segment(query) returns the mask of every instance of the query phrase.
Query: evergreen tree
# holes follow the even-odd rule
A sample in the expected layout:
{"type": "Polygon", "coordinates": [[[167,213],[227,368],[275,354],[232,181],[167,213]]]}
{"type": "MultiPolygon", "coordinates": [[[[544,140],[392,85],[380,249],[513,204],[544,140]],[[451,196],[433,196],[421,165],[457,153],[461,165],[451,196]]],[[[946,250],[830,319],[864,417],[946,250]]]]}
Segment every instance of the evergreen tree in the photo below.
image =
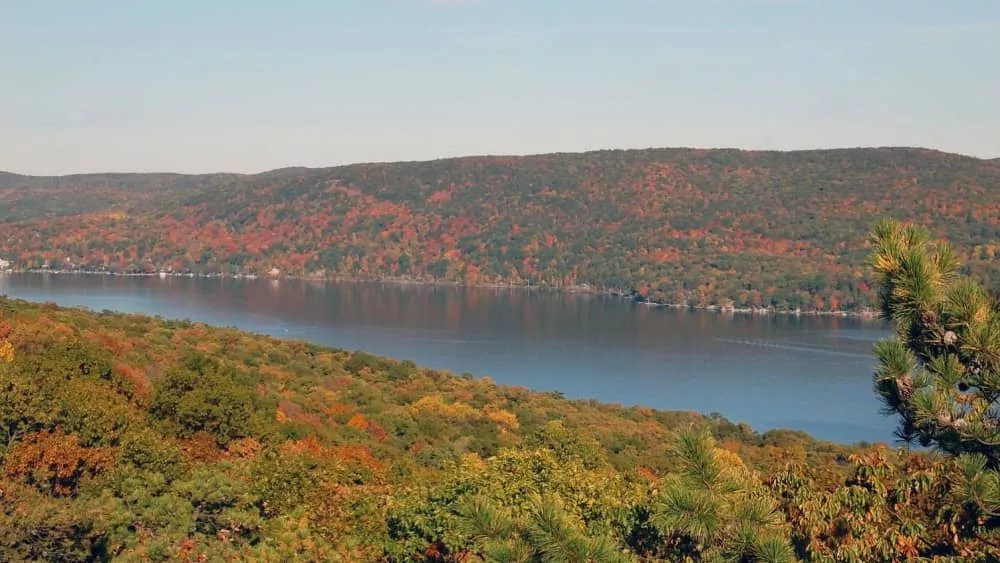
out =
{"type": "Polygon", "coordinates": [[[582,523],[567,512],[561,499],[555,495],[535,495],[529,500],[527,513],[520,518],[484,498],[479,497],[468,499],[458,509],[462,516],[461,525],[465,532],[478,546],[485,562],[554,562],[571,561],[583,563],[624,563],[634,560],[616,546],[610,538],[587,533],[582,523]]]}
{"type": "Polygon", "coordinates": [[[977,521],[995,522],[1000,514],[1000,356],[1000,304],[994,294],[960,272],[960,263],[948,243],[934,243],[926,229],[887,218],[877,223],[869,239],[873,247],[868,261],[876,274],[882,315],[894,323],[896,336],[879,342],[874,349],[879,363],[874,375],[874,386],[886,405],[886,413],[899,415],[898,437],[903,441],[936,448],[954,456],[969,477],[966,489],[967,507],[977,521]]]}
{"type": "Polygon", "coordinates": [[[688,431],[680,435],[673,452],[679,464],[679,471],[661,482],[661,490],[652,507],[652,523],[663,537],[665,551],[661,555],[672,561],[724,561],[768,563],[789,563],[795,559],[777,504],[753,473],[745,467],[739,457],[716,447],[713,439],[704,432],[688,431]]]}

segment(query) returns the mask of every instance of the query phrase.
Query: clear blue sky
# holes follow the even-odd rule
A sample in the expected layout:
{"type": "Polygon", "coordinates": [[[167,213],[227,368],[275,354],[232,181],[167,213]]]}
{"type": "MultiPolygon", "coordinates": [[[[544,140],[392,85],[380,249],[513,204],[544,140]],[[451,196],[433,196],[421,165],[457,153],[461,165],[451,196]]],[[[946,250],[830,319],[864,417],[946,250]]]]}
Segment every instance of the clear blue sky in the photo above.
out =
{"type": "Polygon", "coordinates": [[[362,161],[409,160],[471,154],[515,154],[612,148],[679,146],[794,149],[853,146],[921,146],[987,157],[1000,157],[1000,0],[623,0],[0,0],[0,169],[39,174],[103,171],[256,171],[292,165],[319,166],[362,161]]]}

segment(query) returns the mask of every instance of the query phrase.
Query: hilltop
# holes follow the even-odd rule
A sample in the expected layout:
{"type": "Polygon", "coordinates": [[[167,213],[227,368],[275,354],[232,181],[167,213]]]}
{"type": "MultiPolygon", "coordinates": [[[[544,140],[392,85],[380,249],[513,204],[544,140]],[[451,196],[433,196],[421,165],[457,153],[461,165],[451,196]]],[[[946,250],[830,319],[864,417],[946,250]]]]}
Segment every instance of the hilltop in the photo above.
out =
{"type": "Polygon", "coordinates": [[[162,195],[191,192],[203,189],[210,189],[238,180],[242,176],[234,174],[183,175],[179,174],[133,174],[125,173],[87,174],[60,176],[27,176],[0,171],[0,222],[6,223],[32,219],[41,220],[116,209],[127,209],[136,204],[153,200],[162,195]]]}
{"type": "Polygon", "coordinates": [[[0,183],[0,200],[9,202],[0,218],[0,255],[20,267],[122,272],[179,272],[265,275],[275,269],[282,275],[541,286],[619,292],[657,301],[697,306],[728,305],[785,309],[856,310],[873,304],[862,262],[866,229],[877,216],[888,215],[930,226],[936,236],[950,238],[976,274],[996,281],[996,217],[1000,216],[1000,162],[913,148],[863,148],[793,152],[677,149],[614,150],[515,157],[487,156],[404,163],[364,164],[318,169],[288,168],[255,175],[186,176],[154,174],[90,175],[53,178],[5,177],[0,183]]]}

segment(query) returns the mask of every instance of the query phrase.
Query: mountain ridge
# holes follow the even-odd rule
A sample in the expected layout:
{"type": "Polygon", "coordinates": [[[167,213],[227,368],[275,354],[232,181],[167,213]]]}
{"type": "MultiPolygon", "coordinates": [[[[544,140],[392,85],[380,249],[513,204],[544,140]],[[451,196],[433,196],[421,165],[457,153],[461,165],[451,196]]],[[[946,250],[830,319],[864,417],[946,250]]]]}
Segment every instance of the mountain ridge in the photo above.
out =
{"type": "Polygon", "coordinates": [[[51,268],[98,272],[284,275],[334,279],[357,279],[609,289],[641,299],[680,305],[827,311],[862,310],[875,304],[863,262],[868,226],[883,214],[928,225],[936,236],[951,238],[974,272],[992,282],[1000,280],[997,218],[1000,214],[1000,162],[921,148],[856,148],[791,151],[708,150],[675,148],[546,154],[533,156],[479,156],[412,162],[359,164],[325,168],[290,167],[253,175],[175,176],[113,176],[112,186],[95,177],[36,183],[24,189],[0,189],[0,254],[21,269],[51,268]]]}
{"type": "Polygon", "coordinates": [[[732,147],[663,146],[642,148],[615,148],[593,149],[578,151],[559,151],[528,153],[486,153],[418,159],[361,161],[321,166],[310,166],[292,165],[263,170],[256,172],[232,172],[228,171],[204,172],[138,171],[124,171],[108,170],[104,171],[60,174],[31,174],[16,172],[9,170],[0,170],[0,188],[4,185],[4,175],[29,180],[109,176],[168,176],[189,177],[222,176],[250,177],[280,172],[303,171],[316,171],[358,166],[428,163],[436,163],[469,159],[494,158],[525,158],[551,156],[586,155],[602,153],[654,151],[715,151],[794,155],[798,154],[865,150],[880,151],[911,151],[947,155],[989,162],[1000,161],[1000,157],[982,157],[964,153],[919,146],[891,145],[879,146],[859,145],[822,148],[790,149],[755,149],[732,147]]]}

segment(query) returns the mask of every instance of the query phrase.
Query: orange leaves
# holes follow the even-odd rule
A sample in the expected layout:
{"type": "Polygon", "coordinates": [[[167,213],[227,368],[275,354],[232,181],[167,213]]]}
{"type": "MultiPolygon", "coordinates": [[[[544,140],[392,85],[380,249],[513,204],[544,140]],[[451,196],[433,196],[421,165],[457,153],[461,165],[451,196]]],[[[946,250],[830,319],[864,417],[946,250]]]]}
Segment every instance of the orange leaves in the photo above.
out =
{"type": "Polygon", "coordinates": [[[347,425],[352,427],[363,431],[367,431],[368,425],[367,421],[363,415],[359,413],[354,415],[348,422],[347,425]]]}
{"type": "Polygon", "coordinates": [[[650,253],[650,259],[655,262],[660,263],[665,263],[677,260],[682,256],[678,249],[671,247],[658,249],[650,253]]]}
{"type": "Polygon", "coordinates": [[[382,472],[382,463],[372,455],[370,448],[366,445],[351,444],[347,445],[335,446],[329,450],[335,458],[344,462],[356,464],[377,474],[382,472]]]}
{"type": "Polygon", "coordinates": [[[306,455],[320,460],[325,459],[335,460],[349,466],[353,465],[378,474],[382,472],[382,463],[374,457],[367,445],[353,444],[334,446],[325,446],[312,435],[302,439],[283,442],[278,449],[281,456],[297,456],[306,455]]]}
{"type": "Polygon", "coordinates": [[[294,375],[281,366],[268,364],[270,365],[265,365],[258,368],[262,376],[265,376],[269,378],[273,378],[278,381],[288,381],[294,378],[294,375]]]}
{"type": "Polygon", "coordinates": [[[239,458],[250,459],[254,459],[263,448],[262,444],[255,438],[249,437],[235,440],[227,446],[227,452],[231,455],[239,458]]]}
{"type": "Polygon", "coordinates": [[[637,470],[637,474],[642,478],[651,483],[659,482],[660,478],[654,471],[648,468],[644,467],[639,467],[637,470]]]}
{"type": "Polygon", "coordinates": [[[323,446],[314,436],[309,436],[298,440],[289,440],[282,443],[279,447],[279,452],[283,455],[299,455],[308,454],[317,457],[323,457],[328,453],[328,449],[323,446]]]}
{"type": "Polygon", "coordinates": [[[21,480],[36,487],[43,492],[59,496],[69,496],[75,494],[77,487],[83,479],[97,475],[109,468],[114,462],[116,454],[115,450],[110,448],[87,448],[79,446],[79,438],[75,435],[66,435],[58,430],[54,432],[43,431],[28,435],[8,452],[4,465],[4,474],[9,478],[21,480]]]}
{"type": "Polygon", "coordinates": [[[896,542],[896,550],[898,554],[908,559],[916,558],[920,556],[920,552],[918,548],[919,537],[911,536],[899,535],[896,542]]]}
{"type": "Polygon", "coordinates": [[[92,338],[96,343],[116,356],[120,356],[126,354],[132,350],[133,345],[124,333],[113,334],[106,331],[100,331],[92,338]]]}
{"type": "Polygon", "coordinates": [[[469,284],[475,284],[479,282],[481,277],[480,273],[480,269],[474,265],[468,264],[465,268],[465,275],[464,273],[465,282],[469,284]]]}
{"type": "Polygon", "coordinates": [[[376,421],[369,421],[368,423],[367,430],[368,434],[376,440],[380,442],[384,442],[388,440],[388,435],[384,428],[376,421]]]}
{"type": "Polygon", "coordinates": [[[211,462],[216,461],[225,457],[225,452],[219,448],[216,438],[210,433],[202,431],[194,434],[191,438],[181,441],[181,448],[187,454],[190,459],[200,462],[211,462]]]}
{"type": "Polygon", "coordinates": [[[362,414],[358,413],[353,416],[347,423],[348,426],[364,432],[378,441],[383,442],[388,439],[388,435],[382,426],[376,421],[366,419],[362,414]]]}

